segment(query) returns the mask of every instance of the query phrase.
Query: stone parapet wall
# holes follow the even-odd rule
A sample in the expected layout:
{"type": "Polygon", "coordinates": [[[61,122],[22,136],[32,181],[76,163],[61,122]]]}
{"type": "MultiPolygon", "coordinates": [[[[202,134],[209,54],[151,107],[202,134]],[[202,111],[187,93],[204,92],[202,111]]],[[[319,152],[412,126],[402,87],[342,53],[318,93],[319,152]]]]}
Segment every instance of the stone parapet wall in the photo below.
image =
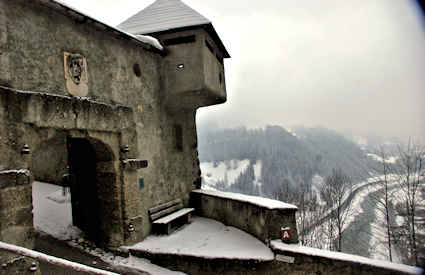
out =
{"type": "Polygon", "coordinates": [[[270,246],[276,255],[274,264],[277,271],[271,274],[349,274],[379,275],[404,274],[424,274],[424,270],[416,267],[384,261],[366,258],[360,256],[324,250],[292,244],[285,244],[278,240],[271,241],[270,246]]]}
{"type": "Polygon", "coordinates": [[[196,190],[191,193],[191,201],[192,205],[196,210],[196,214],[200,216],[218,220],[226,225],[233,226],[251,234],[264,242],[274,239],[280,238],[280,231],[281,227],[287,227],[291,228],[291,237],[289,242],[293,243],[297,243],[298,239],[295,216],[297,210],[296,206],[273,200],[251,196],[223,192],[196,190]]]}

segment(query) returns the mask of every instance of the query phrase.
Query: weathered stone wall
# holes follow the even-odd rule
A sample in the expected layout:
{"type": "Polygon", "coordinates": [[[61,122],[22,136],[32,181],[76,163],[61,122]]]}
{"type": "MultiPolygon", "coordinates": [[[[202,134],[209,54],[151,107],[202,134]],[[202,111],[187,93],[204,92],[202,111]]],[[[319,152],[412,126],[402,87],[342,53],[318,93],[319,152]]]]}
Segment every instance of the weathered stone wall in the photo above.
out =
{"type": "Polygon", "coordinates": [[[362,257],[340,253],[344,259],[337,259],[328,255],[330,251],[321,250],[317,255],[311,255],[302,252],[294,253],[277,249],[273,249],[276,256],[275,260],[265,261],[244,260],[224,258],[206,258],[193,256],[169,254],[141,253],[137,255],[149,259],[152,263],[166,267],[173,270],[178,270],[193,275],[227,274],[238,275],[280,275],[284,274],[293,275],[389,275],[404,275],[402,274],[421,275],[425,273],[422,269],[390,262],[376,261],[362,257]],[[294,261],[290,263],[282,261],[283,258],[294,261]]]}
{"type": "Polygon", "coordinates": [[[196,214],[200,216],[215,219],[227,225],[236,227],[253,235],[264,242],[274,239],[280,238],[280,231],[281,227],[291,227],[291,237],[290,242],[297,243],[298,239],[295,216],[296,209],[272,209],[248,202],[202,193],[195,191],[191,193],[192,207],[196,208],[196,214]]]}
{"type": "Polygon", "coordinates": [[[0,240],[6,240],[10,243],[29,248],[32,248],[34,244],[34,239],[33,220],[32,209],[31,176],[29,171],[24,169],[20,170],[16,170],[0,171],[0,240]]]}
{"type": "Polygon", "coordinates": [[[126,235],[127,242],[139,241],[149,234],[151,229],[147,208],[177,198],[182,198],[187,206],[189,196],[200,176],[196,145],[195,109],[189,109],[169,113],[164,103],[167,96],[163,88],[161,71],[163,56],[149,46],[144,46],[128,37],[50,2],[18,0],[14,1],[0,0],[0,85],[20,90],[44,93],[39,96],[22,93],[9,97],[10,92],[0,91],[0,136],[0,170],[28,168],[34,168],[34,173],[39,179],[58,182],[63,173],[66,163],[65,141],[67,136],[91,137],[100,140],[112,148],[116,157],[115,167],[122,186],[116,187],[123,192],[116,199],[123,202],[124,233],[129,222],[136,226],[136,232],[126,235]],[[88,100],[78,100],[68,97],[64,69],[64,52],[83,54],[87,61],[88,85],[88,100]],[[138,171],[130,171],[120,174],[119,158],[137,158],[149,160],[149,167],[138,171]],[[119,108],[110,114],[108,110],[119,103],[133,109],[132,121],[121,120],[119,108]],[[182,127],[182,150],[176,148],[175,127],[182,127]],[[28,143],[33,153],[27,158],[21,154],[22,145],[28,143]],[[119,148],[129,144],[129,153],[122,155],[119,148]],[[112,105],[104,105],[107,110],[102,110],[101,102],[112,105]],[[48,94],[60,96],[49,97],[48,94]],[[75,112],[75,107],[81,111],[75,112]]]}

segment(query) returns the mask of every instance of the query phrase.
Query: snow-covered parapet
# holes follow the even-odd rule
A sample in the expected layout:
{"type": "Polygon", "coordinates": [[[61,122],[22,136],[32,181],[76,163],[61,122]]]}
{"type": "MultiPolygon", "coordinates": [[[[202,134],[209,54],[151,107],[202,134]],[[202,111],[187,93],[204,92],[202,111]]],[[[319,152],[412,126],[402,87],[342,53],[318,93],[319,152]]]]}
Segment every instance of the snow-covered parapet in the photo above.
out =
{"type": "MultiPolygon", "coordinates": [[[[303,246],[296,244],[286,244],[279,240],[274,240],[270,242],[270,246],[277,255],[276,258],[277,260],[281,254],[285,259],[290,259],[296,262],[304,261],[304,258],[311,258],[305,261],[306,262],[314,263],[315,259],[326,267],[326,259],[333,263],[332,268],[334,272],[337,270],[336,264],[341,265],[340,269],[347,272],[350,267],[353,268],[353,273],[370,274],[422,274],[423,270],[421,268],[379,260],[371,259],[364,257],[338,252],[324,250],[303,246]],[[359,269],[364,268],[368,272],[362,273],[359,269]]],[[[309,268],[306,264],[304,268],[309,268]]],[[[312,272],[315,270],[310,270],[308,271],[312,272]]]]}
{"type": "Polygon", "coordinates": [[[298,241],[298,237],[296,225],[295,214],[298,208],[294,205],[270,199],[259,197],[227,192],[204,190],[194,190],[191,194],[192,207],[196,208],[196,213],[201,216],[217,220],[227,225],[233,226],[251,234],[266,243],[271,239],[275,239],[280,237],[280,231],[282,227],[291,229],[291,237],[290,242],[294,243],[298,241]]]}
{"type": "Polygon", "coordinates": [[[252,204],[269,209],[273,210],[274,209],[285,209],[283,210],[289,209],[298,210],[297,206],[279,201],[271,199],[255,196],[246,195],[237,193],[226,192],[206,190],[194,190],[193,192],[207,195],[214,196],[237,201],[244,202],[252,204]]]}

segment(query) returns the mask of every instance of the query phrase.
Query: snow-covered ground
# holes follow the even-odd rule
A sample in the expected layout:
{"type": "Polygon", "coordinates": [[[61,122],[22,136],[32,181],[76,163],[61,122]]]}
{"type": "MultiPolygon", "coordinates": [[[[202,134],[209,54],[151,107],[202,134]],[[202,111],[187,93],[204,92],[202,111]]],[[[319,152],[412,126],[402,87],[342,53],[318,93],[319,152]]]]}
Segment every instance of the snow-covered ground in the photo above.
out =
{"type": "MultiPolygon", "coordinates": [[[[233,184],[241,173],[245,172],[248,167],[249,163],[248,159],[243,160],[232,160],[219,162],[215,164],[215,166],[213,162],[202,162],[200,166],[203,178],[203,183],[202,188],[206,190],[216,190],[215,185],[220,181],[229,186],[233,184]]],[[[254,183],[260,187],[262,183],[261,179],[262,161],[258,160],[253,166],[254,171],[255,179],[254,183]]]]}
{"type": "Polygon", "coordinates": [[[175,254],[193,256],[205,258],[225,258],[229,259],[254,260],[270,261],[274,259],[274,254],[267,246],[257,239],[245,232],[235,228],[226,226],[219,222],[209,219],[198,217],[194,217],[192,223],[184,227],[170,235],[164,236],[150,236],[142,242],[130,247],[130,249],[161,254],[175,254]]]}
{"type": "Polygon", "coordinates": [[[80,245],[77,239],[81,240],[83,235],[81,231],[72,225],[72,217],[71,198],[69,192],[64,193],[62,187],[37,181],[33,183],[33,205],[34,225],[36,230],[47,234],[61,240],[68,240],[69,245],[83,249],[87,252],[102,259],[104,261],[113,265],[133,268],[142,271],[152,274],[167,275],[183,275],[184,273],[172,271],[150,263],[149,260],[132,257],[127,258],[115,256],[111,253],[106,252],[99,248],[93,249],[80,245]]]}
{"type": "Polygon", "coordinates": [[[37,181],[33,183],[33,205],[34,225],[36,230],[52,236],[60,240],[67,240],[80,237],[82,232],[77,228],[72,225],[72,214],[69,191],[65,195],[62,191],[62,187],[50,184],[38,182],[37,181]]]}

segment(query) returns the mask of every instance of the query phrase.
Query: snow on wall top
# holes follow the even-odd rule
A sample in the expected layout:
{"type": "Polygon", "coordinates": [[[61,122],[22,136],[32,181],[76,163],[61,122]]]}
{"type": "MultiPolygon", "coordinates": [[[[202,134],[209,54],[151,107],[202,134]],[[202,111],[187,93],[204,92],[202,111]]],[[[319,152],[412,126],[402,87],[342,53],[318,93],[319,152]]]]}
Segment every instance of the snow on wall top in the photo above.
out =
{"type": "Polygon", "coordinates": [[[422,269],[416,267],[379,260],[374,259],[370,259],[365,257],[349,254],[338,252],[323,250],[315,248],[308,247],[295,244],[286,244],[279,240],[274,240],[270,242],[270,246],[273,250],[277,250],[283,252],[289,252],[306,255],[307,256],[313,256],[327,258],[333,260],[338,260],[347,262],[358,263],[376,267],[388,269],[398,272],[402,272],[410,274],[421,274],[422,269]]]}
{"type": "Polygon", "coordinates": [[[202,25],[209,24],[212,22],[179,0],[158,0],[149,6],[123,22],[117,27],[132,34],[147,34],[162,31],[179,28],[202,25]]]}
{"type": "Polygon", "coordinates": [[[116,28],[112,26],[94,18],[67,4],[60,0],[49,0],[53,3],[57,3],[57,6],[71,10],[76,13],[81,15],[95,22],[99,23],[103,25],[107,28],[111,29],[116,32],[120,33],[131,38],[141,42],[152,46],[159,50],[163,50],[163,48],[159,41],[153,37],[140,35],[136,36],[126,32],[121,29],[116,28]]]}
{"type": "Polygon", "coordinates": [[[206,190],[195,190],[191,192],[193,192],[201,194],[213,196],[227,199],[250,203],[255,205],[269,209],[291,209],[298,210],[297,206],[279,201],[271,199],[255,196],[246,195],[242,194],[227,192],[216,191],[206,190]]]}

